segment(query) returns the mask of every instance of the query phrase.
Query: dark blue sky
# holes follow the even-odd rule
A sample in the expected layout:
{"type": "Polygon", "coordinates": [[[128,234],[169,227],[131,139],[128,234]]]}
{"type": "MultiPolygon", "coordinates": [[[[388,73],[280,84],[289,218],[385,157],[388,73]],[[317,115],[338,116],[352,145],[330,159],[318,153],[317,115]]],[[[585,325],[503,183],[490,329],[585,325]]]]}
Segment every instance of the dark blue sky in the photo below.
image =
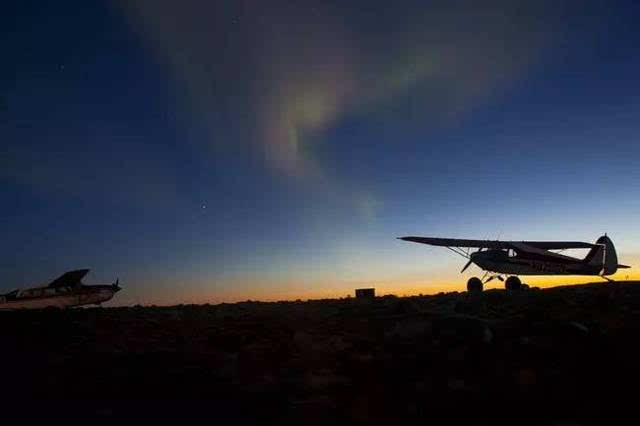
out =
{"type": "Polygon", "coordinates": [[[284,298],[346,294],[356,285],[372,283],[387,291],[434,291],[463,282],[456,257],[393,240],[398,235],[592,240],[607,231],[627,264],[638,265],[639,155],[640,36],[634,28],[640,11],[635,2],[392,2],[244,1],[127,1],[98,4],[82,2],[16,2],[0,17],[3,66],[0,70],[0,156],[2,289],[44,281],[72,268],[92,267],[87,282],[108,281],[119,275],[127,287],[121,303],[284,298]]]}

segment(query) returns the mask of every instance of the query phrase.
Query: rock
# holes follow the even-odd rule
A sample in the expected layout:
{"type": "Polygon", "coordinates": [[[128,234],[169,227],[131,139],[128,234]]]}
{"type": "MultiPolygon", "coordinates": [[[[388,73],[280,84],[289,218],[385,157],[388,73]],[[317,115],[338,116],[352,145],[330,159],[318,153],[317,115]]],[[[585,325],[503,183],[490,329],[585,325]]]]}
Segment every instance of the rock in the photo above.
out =
{"type": "Polygon", "coordinates": [[[447,385],[450,391],[463,391],[470,390],[470,387],[466,384],[464,380],[459,378],[449,378],[447,382],[447,385]]]}
{"type": "Polygon", "coordinates": [[[309,350],[313,343],[312,337],[308,333],[300,331],[294,332],[293,340],[296,346],[301,350],[309,350]]]}
{"type": "Polygon", "coordinates": [[[455,362],[460,362],[464,361],[468,352],[468,348],[465,346],[456,346],[452,348],[447,352],[447,357],[448,361],[455,362]]]}
{"type": "Polygon", "coordinates": [[[575,321],[571,321],[570,324],[575,328],[585,333],[589,333],[589,328],[584,325],[580,323],[575,321]]]}
{"type": "Polygon", "coordinates": [[[345,351],[349,349],[353,346],[352,343],[346,342],[344,338],[342,336],[334,335],[329,340],[329,344],[335,352],[340,352],[345,351]]]}
{"type": "Polygon", "coordinates": [[[517,385],[522,388],[526,388],[534,386],[537,382],[537,378],[536,374],[533,370],[525,368],[526,369],[521,369],[514,373],[514,378],[517,385]]]}
{"type": "Polygon", "coordinates": [[[352,420],[353,420],[358,424],[372,424],[371,402],[367,394],[363,394],[355,397],[352,403],[350,408],[352,420]]]}
{"type": "Polygon", "coordinates": [[[489,327],[487,326],[485,326],[483,333],[483,342],[487,344],[489,344],[493,342],[493,333],[489,327]]]}
{"type": "Polygon", "coordinates": [[[346,376],[339,375],[332,371],[327,369],[311,373],[307,376],[306,383],[307,387],[313,390],[318,391],[325,390],[337,386],[342,386],[347,385],[351,382],[346,376]]]}
{"type": "Polygon", "coordinates": [[[422,339],[432,331],[432,324],[428,321],[420,320],[422,321],[406,322],[397,322],[392,330],[385,333],[385,339],[416,340],[422,339]]]}

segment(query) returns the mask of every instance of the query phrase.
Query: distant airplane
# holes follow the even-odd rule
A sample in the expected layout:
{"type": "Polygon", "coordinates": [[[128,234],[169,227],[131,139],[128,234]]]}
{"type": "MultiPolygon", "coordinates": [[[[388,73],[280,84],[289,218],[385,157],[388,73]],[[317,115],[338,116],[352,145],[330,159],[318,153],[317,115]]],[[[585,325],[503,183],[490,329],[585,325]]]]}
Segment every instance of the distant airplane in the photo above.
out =
{"type": "Polygon", "coordinates": [[[82,278],[88,273],[90,269],[81,269],[67,272],[44,287],[37,287],[20,290],[15,290],[0,296],[0,310],[25,309],[35,309],[49,307],[55,307],[62,308],[94,304],[98,305],[111,299],[121,288],[117,279],[114,284],[104,285],[86,285],[81,282],[82,278]]]}
{"type": "Polygon", "coordinates": [[[419,237],[411,236],[398,238],[402,240],[445,247],[469,260],[460,272],[464,272],[472,263],[486,271],[482,279],[475,277],[470,278],[467,283],[467,290],[471,292],[483,290],[484,284],[496,278],[505,282],[505,289],[514,290],[520,289],[523,285],[517,275],[594,275],[599,276],[609,281],[614,281],[604,276],[613,274],[620,268],[629,268],[629,266],[618,264],[615,248],[611,240],[606,235],[599,237],[595,244],[580,242],[557,241],[552,242],[538,241],[499,241],[419,237]],[[584,259],[574,258],[550,250],[591,249],[584,259]],[[470,252],[470,248],[480,248],[474,252],[470,252]],[[503,274],[511,275],[504,281],[503,274]]]}

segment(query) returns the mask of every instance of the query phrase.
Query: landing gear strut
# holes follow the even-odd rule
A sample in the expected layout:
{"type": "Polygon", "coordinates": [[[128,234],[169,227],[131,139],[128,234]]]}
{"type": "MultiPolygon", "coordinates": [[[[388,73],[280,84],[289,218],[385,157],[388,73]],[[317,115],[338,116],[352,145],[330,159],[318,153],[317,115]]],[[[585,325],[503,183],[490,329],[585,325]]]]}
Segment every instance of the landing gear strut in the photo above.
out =
{"type": "Polygon", "coordinates": [[[506,290],[515,291],[519,290],[522,288],[522,284],[520,280],[517,276],[511,276],[506,279],[505,284],[505,288],[506,290]]]}
{"type": "MultiPolygon", "coordinates": [[[[504,278],[500,275],[490,275],[484,282],[485,284],[493,280],[493,279],[497,279],[501,281],[504,281],[504,278]]],[[[488,273],[484,273],[486,274],[483,277],[483,281],[484,279],[488,273]]]]}
{"type": "Polygon", "coordinates": [[[473,277],[468,280],[467,285],[467,291],[471,293],[479,293],[483,291],[483,283],[480,279],[476,277],[473,277]]]}

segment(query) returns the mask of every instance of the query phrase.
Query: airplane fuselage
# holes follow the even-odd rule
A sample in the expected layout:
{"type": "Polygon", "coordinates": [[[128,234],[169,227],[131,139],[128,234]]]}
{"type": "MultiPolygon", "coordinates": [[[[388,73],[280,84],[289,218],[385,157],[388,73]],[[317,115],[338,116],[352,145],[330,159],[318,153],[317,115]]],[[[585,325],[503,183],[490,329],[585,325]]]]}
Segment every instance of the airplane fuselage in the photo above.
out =
{"type": "MultiPolygon", "coordinates": [[[[502,250],[490,250],[471,254],[471,260],[479,267],[483,270],[501,274],[518,275],[598,275],[602,269],[602,267],[587,264],[580,259],[573,258],[566,256],[558,256],[552,259],[541,256],[522,254],[523,253],[510,255],[512,251],[502,250]]],[[[616,272],[614,271],[607,271],[606,276],[616,272]]]]}
{"type": "Polygon", "coordinates": [[[0,310],[29,309],[36,309],[50,307],[62,308],[103,303],[111,299],[117,291],[112,285],[98,285],[90,286],[83,285],[76,287],[62,287],[54,289],[45,287],[39,288],[33,288],[20,291],[16,291],[0,296],[0,310]]]}

